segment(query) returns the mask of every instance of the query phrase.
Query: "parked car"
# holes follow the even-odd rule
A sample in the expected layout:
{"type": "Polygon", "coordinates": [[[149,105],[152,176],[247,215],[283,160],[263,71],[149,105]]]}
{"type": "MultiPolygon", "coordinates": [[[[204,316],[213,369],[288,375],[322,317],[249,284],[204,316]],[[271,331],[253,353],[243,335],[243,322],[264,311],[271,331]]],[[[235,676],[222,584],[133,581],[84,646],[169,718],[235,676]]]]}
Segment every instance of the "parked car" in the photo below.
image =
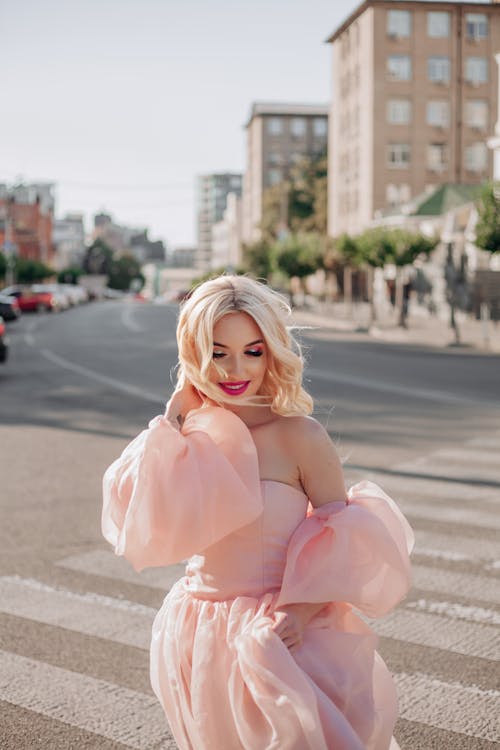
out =
{"type": "Polygon", "coordinates": [[[0,317],[3,317],[4,321],[9,321],[16,320],[20,316],[21,310],[17,298],[13,296],[7,296],[0,292],[0,317]]]}
{"type": "Polygon", "coordinates": [[[18,285],[14,285],[2,290],[2,294],[15,297],[18,301],[19,307],[22,312],[32,312],[51,311],[58,308],[57,303],[50,292],[34,292],[32,287],[18,285]]]}
{"type": "Polygon", "coordinates": [[[33,284],[31,288],[32,293],[41,295],[48,294],[52,296],[52,310],[67,310],[71,305],[71,301],[69,295],[57,284],[33,284]]]}
{"type": "Polygon", "coordinates": [[[0,317],[0,363],[4,363],[7,359],[8,353],[8,346],[5,333],[6,333],[5,329],[6,329],[4,321],[2,317],[0,317]]]}

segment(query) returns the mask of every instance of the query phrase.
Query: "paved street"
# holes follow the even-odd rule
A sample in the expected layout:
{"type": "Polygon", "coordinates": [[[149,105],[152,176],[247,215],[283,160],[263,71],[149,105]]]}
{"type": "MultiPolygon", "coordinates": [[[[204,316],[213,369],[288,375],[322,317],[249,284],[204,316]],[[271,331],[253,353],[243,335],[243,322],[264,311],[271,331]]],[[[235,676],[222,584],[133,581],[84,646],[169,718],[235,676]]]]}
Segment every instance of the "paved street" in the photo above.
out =
{"type": "MultiPolygon", "coordinates": [[[[176,307],[109,302],[92,304],[60,315],[25,316],[9,328],[11,357],[0,370],[0,713],[0,746],[8,750],[39,748],[62,750],[86,748],[157,750],[176,747],[149,686],[147,653],[151,620],[181,568],[149,570],[139,575],[110,551],[100,534],[100,483],[104,469],[163,406],[174,378],[176,307]]],[[[487,750],[500,747],[500,587],[497,582],[500,571],[500,356],[383,343],[353,334],[319,330],[304,333],[308,386],[316,400],[316,415],[328,428],[345,463],[348,484],[362,477],[375,480],[397,499],[415,530],[414,589],[394,613],[372,625],[380,637],[380,651],[398,681],[401,715],[395,732],[403,750],[487,750]]]]}

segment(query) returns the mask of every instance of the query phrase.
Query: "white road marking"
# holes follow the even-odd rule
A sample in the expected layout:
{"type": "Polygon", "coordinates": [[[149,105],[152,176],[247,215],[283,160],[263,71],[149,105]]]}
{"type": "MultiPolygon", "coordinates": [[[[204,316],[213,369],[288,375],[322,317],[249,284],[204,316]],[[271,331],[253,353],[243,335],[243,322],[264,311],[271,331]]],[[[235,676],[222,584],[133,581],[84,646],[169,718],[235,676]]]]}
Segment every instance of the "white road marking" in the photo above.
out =
{"type": "Polygon", "coordinates": [[[120,314],[121,321],[124,327],[131,331],[135,333],[143,333],[146,329],[138,324],[133,315],[134,310],[138,308],[131,303],[121,307],[121,316],[120,314]]]}
{"type": "Polygon", "coordinates": [[[465,735],[495,742],[500,739],[500,713],[499,709],[500,692],[493,690],[483,690],[474,686],[465,686],[458,682],[445,682],[420,673],[410,674],[402,673],[395,675],[398,691],[401,717],[409,721],[418,722],[454,732],[459,732],[465,735]]]}
{"type": "Polygon", "coordinates": [[[445,555],[446,553],[462,555],[467,559],[482,563],[489,561],[496,560],[500,555],[500,538],[498,541],[472,537],[460,536],[452,534],[446,534],[432,531],[415,529],[416,541],[416,545],[415,552],[425,554],[424,550],[431,549],[435,551],[438,556],[441,551],[445,555]]]}
{"type": "Polygon", "coordinates": [[[500,612],[496,610],[491,610],[479,607],[464,605],[452,602],[440,601],[435,601],[423,599],[406,603],[404,608],[435,614],[441,614],[454,619],[500,626],[500,612]]]}
{"type": "Polygon", "coordinates": [[[400,608],[380,620],[370,620],[370,625],[378,635],[394,639],[401,642],[407,642],[422,646],[440,649],[444,651],[456,653],[468,656],[484,658],[494,661],[500,661],[500,630],[494,626],[482,624],[473,624],[441,615],[433,614],[400,608]]]}
{"type": "Polygon", "coordinates": [[[110,550],[94,550],[82,554],[69,556],[56,562],[58,566],[84,573],[123,581],[159,589],[167,592],[184,573],[185,565],[179,564],[161,568],[152,568],[144,570],[139,574],[135,571],[125,558],[116,555],[110,550]]]}
{"type": "Polygon", "coordinates": [[[45,358],[63,368],[105,385],[113,389],[155,404],[160,405],[164,404],[166,400],[165,394],[161,395],[122,382],[85,367],[76,364],[58,355],[47,349],[41,349],[40,352],[45,358]]]}
{"type": "Polygon", "coordinates": [[[436,401],[442,404],[460,404],[481,405],[499,407],[498,402],[490,399],[451,394],[449,392],[431,389],[424,389],[416,387],[405,386],[385,381],[378,381],[372,378],[349,374],[343,374],[337,371],[312,368],[306,368],[305,374],[306,378],[324,380],[331,383],[335,382],[357,387],[366,390],[388,393],[392,395],[397,394],[414,400],[436,401]]]}
{"type": "Polygon", "coordinates": [[[446,506],[442,504],[431,504],[408,501],[404,499],[399,499],[398,504],[404,514],[411,518],[447,522],[469,526],[500,529],[500,515],[494,513],[472,507],[458,507],[446,506]]]}
{"type": "Polygon", "coordinates": [[[155,697],[141,693],[97,679],[0,650],[0,698],[5,701],[127,746],[139,750],[175,748],[163,711],[155,697]]]}
{"type": "Polygon", "coordinates": [[[490,576],[476,575],[428,566],[416,564],[412,566],[414,587],[428,591],[447,594],[454,592],[459,595],[481,600],[495,604],[500,604],[500,581],[496,578],[490,576]]]}
{"type": "Polygon", "coordinates": [[[17,576],[2,576],[0,580],[0,612],[68,629],[72,631],[109,640],[129,646],[145,649],[149,649],[152,622],[157,610],[137,603],[91,593],[81,594],[61,588],[56,588],[32,579],[24,579],[17,576]]]}

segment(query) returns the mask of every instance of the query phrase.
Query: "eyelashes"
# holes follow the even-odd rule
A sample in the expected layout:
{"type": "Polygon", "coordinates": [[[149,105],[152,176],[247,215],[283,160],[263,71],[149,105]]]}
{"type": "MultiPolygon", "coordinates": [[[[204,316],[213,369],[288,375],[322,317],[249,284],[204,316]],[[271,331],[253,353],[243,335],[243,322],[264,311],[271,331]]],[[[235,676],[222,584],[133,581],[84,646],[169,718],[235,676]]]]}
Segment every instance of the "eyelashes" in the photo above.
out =
{"type": "MultiPolygon", "coordinates": [[[[261,357],[263,354],[263,350],[259,349],[252,349],[245,351],[245,354],[252,357],[261,357]]],[[[226,356],[226,352],[213,352],[213,359],[220,359],[226,356]]]]}

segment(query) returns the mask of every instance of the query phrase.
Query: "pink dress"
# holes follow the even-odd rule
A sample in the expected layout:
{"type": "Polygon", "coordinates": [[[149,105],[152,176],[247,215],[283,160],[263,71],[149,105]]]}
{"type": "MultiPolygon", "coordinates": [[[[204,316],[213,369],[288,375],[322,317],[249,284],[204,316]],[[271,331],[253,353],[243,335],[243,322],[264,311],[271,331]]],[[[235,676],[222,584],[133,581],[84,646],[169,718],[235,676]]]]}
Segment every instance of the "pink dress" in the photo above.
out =
{"type": "Polygon", "coordinates": [[[389,750],[398,746],[391,737],[397,714],[397,699],[392,677],[375,650],[377,638],[353,609],[372,617],[384,615],[406,595],[410,584],[409,554],[413,541],[411,529],[393,501],[378,486],[365,481],[350,489],[348,503],[334,501],[313,511],[304,493],[280,482],[259,479],[256,447],[247,426],[233,413],[216,406],[190,412],[180,433],[163,417],[156,417],[107,470],[104,477],[103,533],[118,554],[126,556],[137,570],[150,566],[167,565],[187,559],[186,575],[171,589],[153,624],[151,651],[151,681],[180,750],[389,750]],[[294,602],[328,603],[306,628],[302,644],[289,650],[271,628],[275,607],[294,602]]]}

